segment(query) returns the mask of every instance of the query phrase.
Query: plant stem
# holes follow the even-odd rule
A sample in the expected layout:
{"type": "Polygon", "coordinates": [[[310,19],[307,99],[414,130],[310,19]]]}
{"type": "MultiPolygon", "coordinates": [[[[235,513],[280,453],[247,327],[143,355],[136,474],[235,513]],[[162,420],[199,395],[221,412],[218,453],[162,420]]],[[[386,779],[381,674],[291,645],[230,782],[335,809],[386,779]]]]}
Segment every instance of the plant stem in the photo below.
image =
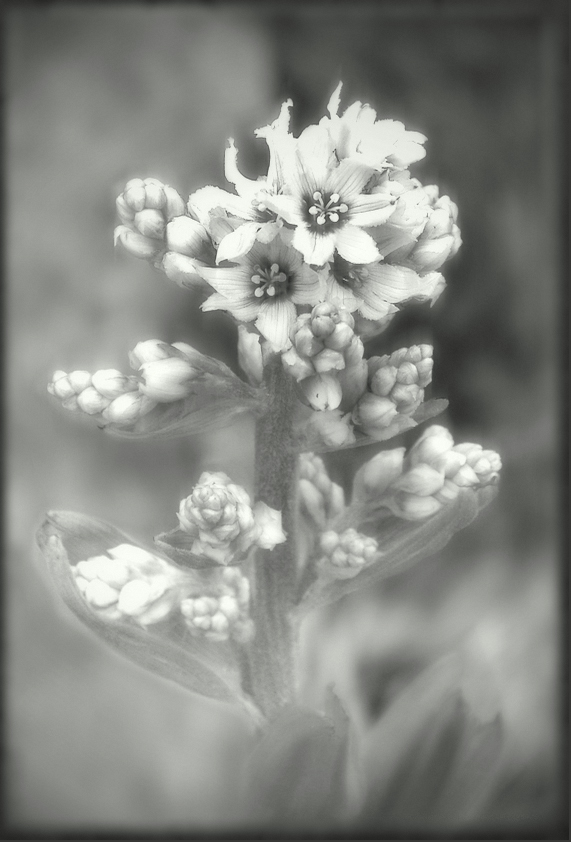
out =
{"type": "Polygon", "coordinates": [[[265,383],[269,398],[269,411],[258,420],[256,427],[256,464],[255,469],[256,499],[282,512],[282,525],[288,537],[286,543],[278,544],[272,551],[258,550],[255,563],[255,581],[253,609],[256,632],[251,651],[252,682],[255,699],[266,715],[270,715],[292,699],[294,688],[293,650],[294,642],[289,613],[293,601],[296,572],[296,477],[297,455],[292,445],[292,420],[294,404],[294,388],[292,379],[287,375],[278,356],[266,366],[265,383]]]}

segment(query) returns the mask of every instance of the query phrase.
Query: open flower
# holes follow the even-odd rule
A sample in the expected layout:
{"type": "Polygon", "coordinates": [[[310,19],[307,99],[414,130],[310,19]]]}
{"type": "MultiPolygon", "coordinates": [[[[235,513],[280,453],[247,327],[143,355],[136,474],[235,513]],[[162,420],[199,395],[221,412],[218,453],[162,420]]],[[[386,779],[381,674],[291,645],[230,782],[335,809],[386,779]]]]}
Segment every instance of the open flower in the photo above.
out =
{"type": "Polygon", "coordinates": [[[215,268],[202,268],[201,274],[217,292],[202,304],[202,310],[226,309],[238,320],[244,322],[254,322],[260,333],[279,351],[288,346],[290,330],[295,321],[297,313],[296,304],[316,304],[320,299],[321,282],[316,272],[303,263],[302,256],[294,249],[287,246],[281,237],[277,237],[269,244],[256,242],[248,253],[239,259],[236,266],[215,268]]]}
{"type": "Polygon", "coordinates": [[[432,272],[422,277],[412,269],[402,266],[386,264],[380,261],[359,265],[350,263],[340,255],[336,255],[325,278],[328,299],[338,302],[352,312],[357,310],[361,316],[375,322],[384,319],[393,312],[395,304],[402,303],[413,298],[435,301],[445,285],[441,273],[432,272]]]}
{"type": "Polygon", "coordinates": [[[332,258],[336,249],[348,262],[369,263],[381,257],[373,239],[363,228],[383,224],[394,210],[394,200],[386,193],[371,195],[364,191],[374,172],[369,166],[350,160],[342,161],[338,166],[328,130],[321,126],[311,126],[303,131],[296,143],[295,153],[289,156],[283,195],[268,196],[266,204],[288,223],[296,227],[291,244],[300,251],[308,263],[321,266],[332,258]]]}
{"type": "Polygon", "coordinates": [[[327,129],[334,143],[336,154],[339,160],[347,159],[363,163],[380,171],[393,167],[401,169],[425,157],[426,153],[423,145],[426,141],[426,137],[418,132],[406,130],[402,122],[389,119],[377,120],[376,112],[368,105],[357,101],[344,111],[343,116],[338,115],[342,83],[339,83],[328,104],[329,117],[322,118],[320,125],[327,129]]]}

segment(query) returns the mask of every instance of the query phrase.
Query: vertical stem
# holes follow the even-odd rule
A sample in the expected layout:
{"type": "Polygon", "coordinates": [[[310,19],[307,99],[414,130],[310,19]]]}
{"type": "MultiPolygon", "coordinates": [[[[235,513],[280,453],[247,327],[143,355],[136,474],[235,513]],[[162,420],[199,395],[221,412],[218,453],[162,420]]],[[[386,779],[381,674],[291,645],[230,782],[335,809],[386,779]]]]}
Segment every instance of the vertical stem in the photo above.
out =
{"type": "Polygon", "coordinates": [[[282,525],[288,537],[286,543],[278,544],[272,551],[258,550],[255,563],[255,586],[253,607],[256,632],[251,651],[252,682],[256,701],[268,716],[292,699],[294,686],[293,649],[294,644],[289,612],[293,600],[296,571],[295,537],[296,477],[297,455],[292,446],[292,421],[294,401],[293,381],[283,370],[281,358],[277,357],[266,367],[265,384],[269,394],[269,410],[256,424],[256,465],[255,470],[256,498],[282,513],[282,525]]]}

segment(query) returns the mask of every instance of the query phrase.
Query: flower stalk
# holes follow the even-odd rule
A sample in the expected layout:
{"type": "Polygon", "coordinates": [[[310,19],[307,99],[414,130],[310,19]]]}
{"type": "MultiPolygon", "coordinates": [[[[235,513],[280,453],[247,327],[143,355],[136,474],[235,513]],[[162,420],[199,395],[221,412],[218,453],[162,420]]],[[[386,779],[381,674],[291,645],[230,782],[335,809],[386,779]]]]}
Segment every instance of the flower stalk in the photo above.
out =
{"type": "Polygon", "coordinates": [[[296,525],[297,487],[296,476],[297,454],[293,446],[294,387],[292,378],[284,371],[280,357],[276,356],[265,369],[265,384],[269,399],[269,411],[258,420],[256,427],[255,486],[257,499],[282,512],[282,522],[288,540],[271,550],[257,549],[255,562],[254,611],[255,636],[251,648],[251,664],[253,691],[257,703],[268,716],[293,699],[295,677],[293,668],[294,638],[289,614],[293,603],[296,573],[296,549],[295,545],[296,525]]]}

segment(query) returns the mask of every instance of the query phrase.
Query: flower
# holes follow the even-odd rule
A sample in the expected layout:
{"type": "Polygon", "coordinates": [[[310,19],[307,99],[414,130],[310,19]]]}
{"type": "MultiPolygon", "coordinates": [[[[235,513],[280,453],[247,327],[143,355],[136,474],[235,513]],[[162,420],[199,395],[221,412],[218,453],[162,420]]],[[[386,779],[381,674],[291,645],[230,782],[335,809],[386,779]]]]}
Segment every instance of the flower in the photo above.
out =
{"type": "Polygon", "coordinates": [[[295,153],[290,156],[282,195],[271,195],[266,198],[266,204],[287,222],[295,227],[292,245],[302,253],[306,262],[320,266],[331,260],[336,249],[347,262],[368,263],[380,258],[380,254],[373,239],[363,228],[382,224],[389,218],[394,208],[394,200],[385,194],[370,195],[364,191],[374,171],[369,167],[347,159],[337,164],[329,133],[323,126],[310,126],[297,139],[295,153]]]}
{"type": "Polygon", "coordinates": [[[134,545],[122,544],[107,551],[107,555],[96,556],[80,561],[72,568],[76,585],[91,608],[104,618],[110,620],[131,619],[142,625],[150,625],[165,619],[177,604],[178,586],[183,581],[178,571],[162,559],[134,545]]]}
{"type": "Polygon", "coordinates": [[[209,297],[201,306],[206,311],[220,309],[229,311],[240,322],[255,322],[255,326],[277,351],[283,350],[289,343],[289,332],[297,316],[296,304],[315,304],[320,298],[321,287],[319,277],[309,266],[305,265],[299,252],[287,245],[279,236],[267,244],[256,242],[247,254],[239,258],[236,266],[200,269],[202,276],[217,292],[209,297]]]}
{"type": "Polygon", "coordinates": [[[411,268],[399,265],[390,265],[380,261],[358,265],[349,262],[339,255],[335,255],[329,271],[324,275],[328,299],[338,302],[352,312],[356,310],[366,319],[376,322],[388,319],[394,312],[394,305],[415,298],[435,300],[442,288],[443,282],[442,276],[435,272],[422,277],[411,268]]]}
{"type": "Polygon", "coordinates": [[[357,101],[344,111],[342,116],[338,115],[342,83],[338,84],[328,103],[329,117],[323,117],[319,124],[327,129],[335,148],[336,155],[340,161],[347,159],[365,164],[380,171],[393,167],[401,169],[425,157],[426,153],[423,145],[426,141],[426,137],[418,132],[406,130],[402,122],[389,119],[377,120],[375,111],[368,105],[357,101]]]}
{"type": "Polygon", "coordinates": [[[192,548],[193,554],[206,556],[222,565],[228,565],[236,555],[242,556],[254,546],[270,550],[287,539],[281,526],[281,514],[260,501],[252,508],[249,494],[240,486],[233,483],[227,475],[221,472],[204,472],[190,495],[181,501],[178,514],[180,528],[195,538],[192,548]]]}

